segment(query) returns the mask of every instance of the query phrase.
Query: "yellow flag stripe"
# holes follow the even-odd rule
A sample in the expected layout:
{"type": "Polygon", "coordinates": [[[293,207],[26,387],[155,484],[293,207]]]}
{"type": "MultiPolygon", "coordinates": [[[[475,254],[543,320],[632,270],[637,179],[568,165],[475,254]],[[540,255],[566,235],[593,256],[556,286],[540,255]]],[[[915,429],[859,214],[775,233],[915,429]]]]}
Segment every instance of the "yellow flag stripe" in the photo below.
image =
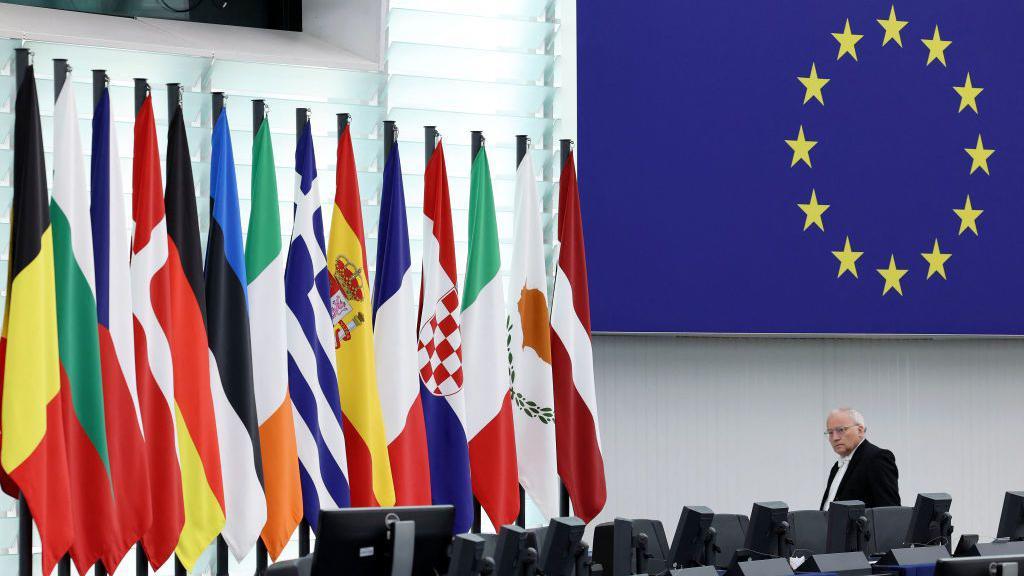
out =
{"type": "Polygon", "coordinates": [[[176,403],[175,409],[179,455],[185,515],[185,522],[175,551],[179,559],[186,569],[191,571],[200,555],[221,531],[225,524],[225,515],[216,496],[210,487],[202,461],[179,408],[176,403]]]}
{"type": "Polygon", "coordinates": [[[3,378],[3,406],[2,410],[3,434],[2,453],[0,457],[4,470],[11,472],[29,457],[40,443],[46,432],[46,406],[59,394],[60,382],[56,315],[53,249],[51,228],[47,226],[41,238],[40,253],[12,279],[6,321],[7,350],[3,378]]]}

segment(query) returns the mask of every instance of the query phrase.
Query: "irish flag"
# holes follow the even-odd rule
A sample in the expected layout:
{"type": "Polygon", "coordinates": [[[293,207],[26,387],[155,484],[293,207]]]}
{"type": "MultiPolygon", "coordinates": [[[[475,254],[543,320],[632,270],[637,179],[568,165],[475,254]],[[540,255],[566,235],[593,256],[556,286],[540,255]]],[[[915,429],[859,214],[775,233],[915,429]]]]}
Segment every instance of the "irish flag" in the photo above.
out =
{"type": "Polygon", "coordinates": [[[286,314],[284,281],[285,261],[282,243],[278,192],[276,184],[275,165],[268,121],[264,118],[255,136],[253,148],[251,207],[245,251],[245,260],[248,288],[254,390],[262,456],[267,510],[267,518],[261,536],[271,558],[277,559],[302,517],[302,500],[292,403],[288,388],[288,358],[286,336],[286,314]]]}
{"type": "Polygon", "coordinates": [[[500,256],[493,193],[486,151],[482,146],[472,164],[470,185],[469,240],[467,267],[462,304],[463,385],[466,399],[467,431],[473,492],[494,527],[514,523],[519,511],[517,458],[507,363],[502,361],[507,356],[504,296],[500,275],[500,256]]]}

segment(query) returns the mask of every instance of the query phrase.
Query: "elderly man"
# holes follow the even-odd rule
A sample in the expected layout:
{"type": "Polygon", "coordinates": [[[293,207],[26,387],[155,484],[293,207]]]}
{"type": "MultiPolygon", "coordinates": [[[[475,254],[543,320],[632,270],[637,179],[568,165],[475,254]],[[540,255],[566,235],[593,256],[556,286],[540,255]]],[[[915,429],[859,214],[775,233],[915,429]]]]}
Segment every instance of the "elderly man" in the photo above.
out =
{"type": "Polygon", "coordinates": [[[877,447],[865,439],[866,428],[863,416],[853,408],[840,408],[831,411],[827,417],[825,434],[839,459],[831,468],[820,508],[826,511],[831,501],[862,500],[867,507],[896,506],[901,505],[898,489],[898,472],[893,452],[877,447]]]}

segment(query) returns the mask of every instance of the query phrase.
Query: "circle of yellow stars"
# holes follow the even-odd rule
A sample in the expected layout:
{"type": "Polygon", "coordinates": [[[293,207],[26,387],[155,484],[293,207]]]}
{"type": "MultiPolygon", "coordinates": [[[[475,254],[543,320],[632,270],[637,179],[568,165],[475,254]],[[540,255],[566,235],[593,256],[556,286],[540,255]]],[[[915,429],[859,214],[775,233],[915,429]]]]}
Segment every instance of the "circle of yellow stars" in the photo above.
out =
{"type": "MultiPolygon", "coordinates": [[[[796,76],[805,91],[802,105],[808,105],[812,100],[821,106],[825,105],[824,89],[832,79],[820,76],[816,63],[812,62],[807,76],[796,76]]],[[[790,168],[797,168],[800,163],[812,169],[811,152],[819,142],[808,138],[804,126],[800,125],[794,138],[784,140],[792,152],[790,168]]],[[[903,33],[910,21],[898,19],[894,3],[887,17],[875,20],[883,30],[882,47],[892,44],[896,49],[903,49],[903,33]]],[[[847,56],[854,61],[858,61],[857,44],[864,39],[864,34],[855,33],[847,17],[841,31],[830,33],[838,44],[837,63],[847,56]]],[[[803,231],[813,228],[824,231],[823,216],[830,206],[819,201],[817,191],[812,188],[808,202],[796,204],[804,215],[803,231]]],[[[947,67],[946,52],[954,42],[941,36],[939,26],[935,25],[931,37],[920,38],[927,51],[925,66],[930,66],[936,62],[947,67]]],[[[831,252],[839,264],[837,279],[847,275],[859,279],[857,262],[865,253],[854,250],[850,237],[846,235],[843,248],[831,252]]],[[[909,271],[909,267],[899,268],[894,254],[890,254],[887,267],[875,269],[884,283],[882,289],[883,296],[891,291],[903,296],[901,281],[909,271]]],[[[919,253],[927,264],[926,280],[936,276],[944,280],[947,278],[945,265],[953,254],[941,251],[938,238],[933,238],[931,251],[919,253]]],[[[985,88],[975,85],[968,71],[963,85],[951,87],[959,97],[958,115],[968,109],[979,115],[978,98],[985,88]]],[[[995,152],[995,148],[986,148],[980,132],[975,145],[963,148],[970,159],[969,175],[979,172],[990,175],[988,161],[995,152]]],[[[962,207],[951,210],[959,220],[958,236],[968,231],[978,236],[978,219],[984,211],[973,206],[968,194],[962,207]]]]}

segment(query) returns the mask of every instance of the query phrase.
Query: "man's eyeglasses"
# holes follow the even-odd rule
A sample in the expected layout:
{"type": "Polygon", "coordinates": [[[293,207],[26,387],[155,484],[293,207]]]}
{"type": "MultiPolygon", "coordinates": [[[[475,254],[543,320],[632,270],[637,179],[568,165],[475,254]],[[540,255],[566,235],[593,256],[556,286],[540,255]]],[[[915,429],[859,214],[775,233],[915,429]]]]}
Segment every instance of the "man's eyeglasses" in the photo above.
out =
{"type": "Polygon", "coordinates": [[[841,436],[848,430],[857,426],[843,426],[824,430],[824,434],[826,437],[830,437],[834,434],[841,436]]]}

